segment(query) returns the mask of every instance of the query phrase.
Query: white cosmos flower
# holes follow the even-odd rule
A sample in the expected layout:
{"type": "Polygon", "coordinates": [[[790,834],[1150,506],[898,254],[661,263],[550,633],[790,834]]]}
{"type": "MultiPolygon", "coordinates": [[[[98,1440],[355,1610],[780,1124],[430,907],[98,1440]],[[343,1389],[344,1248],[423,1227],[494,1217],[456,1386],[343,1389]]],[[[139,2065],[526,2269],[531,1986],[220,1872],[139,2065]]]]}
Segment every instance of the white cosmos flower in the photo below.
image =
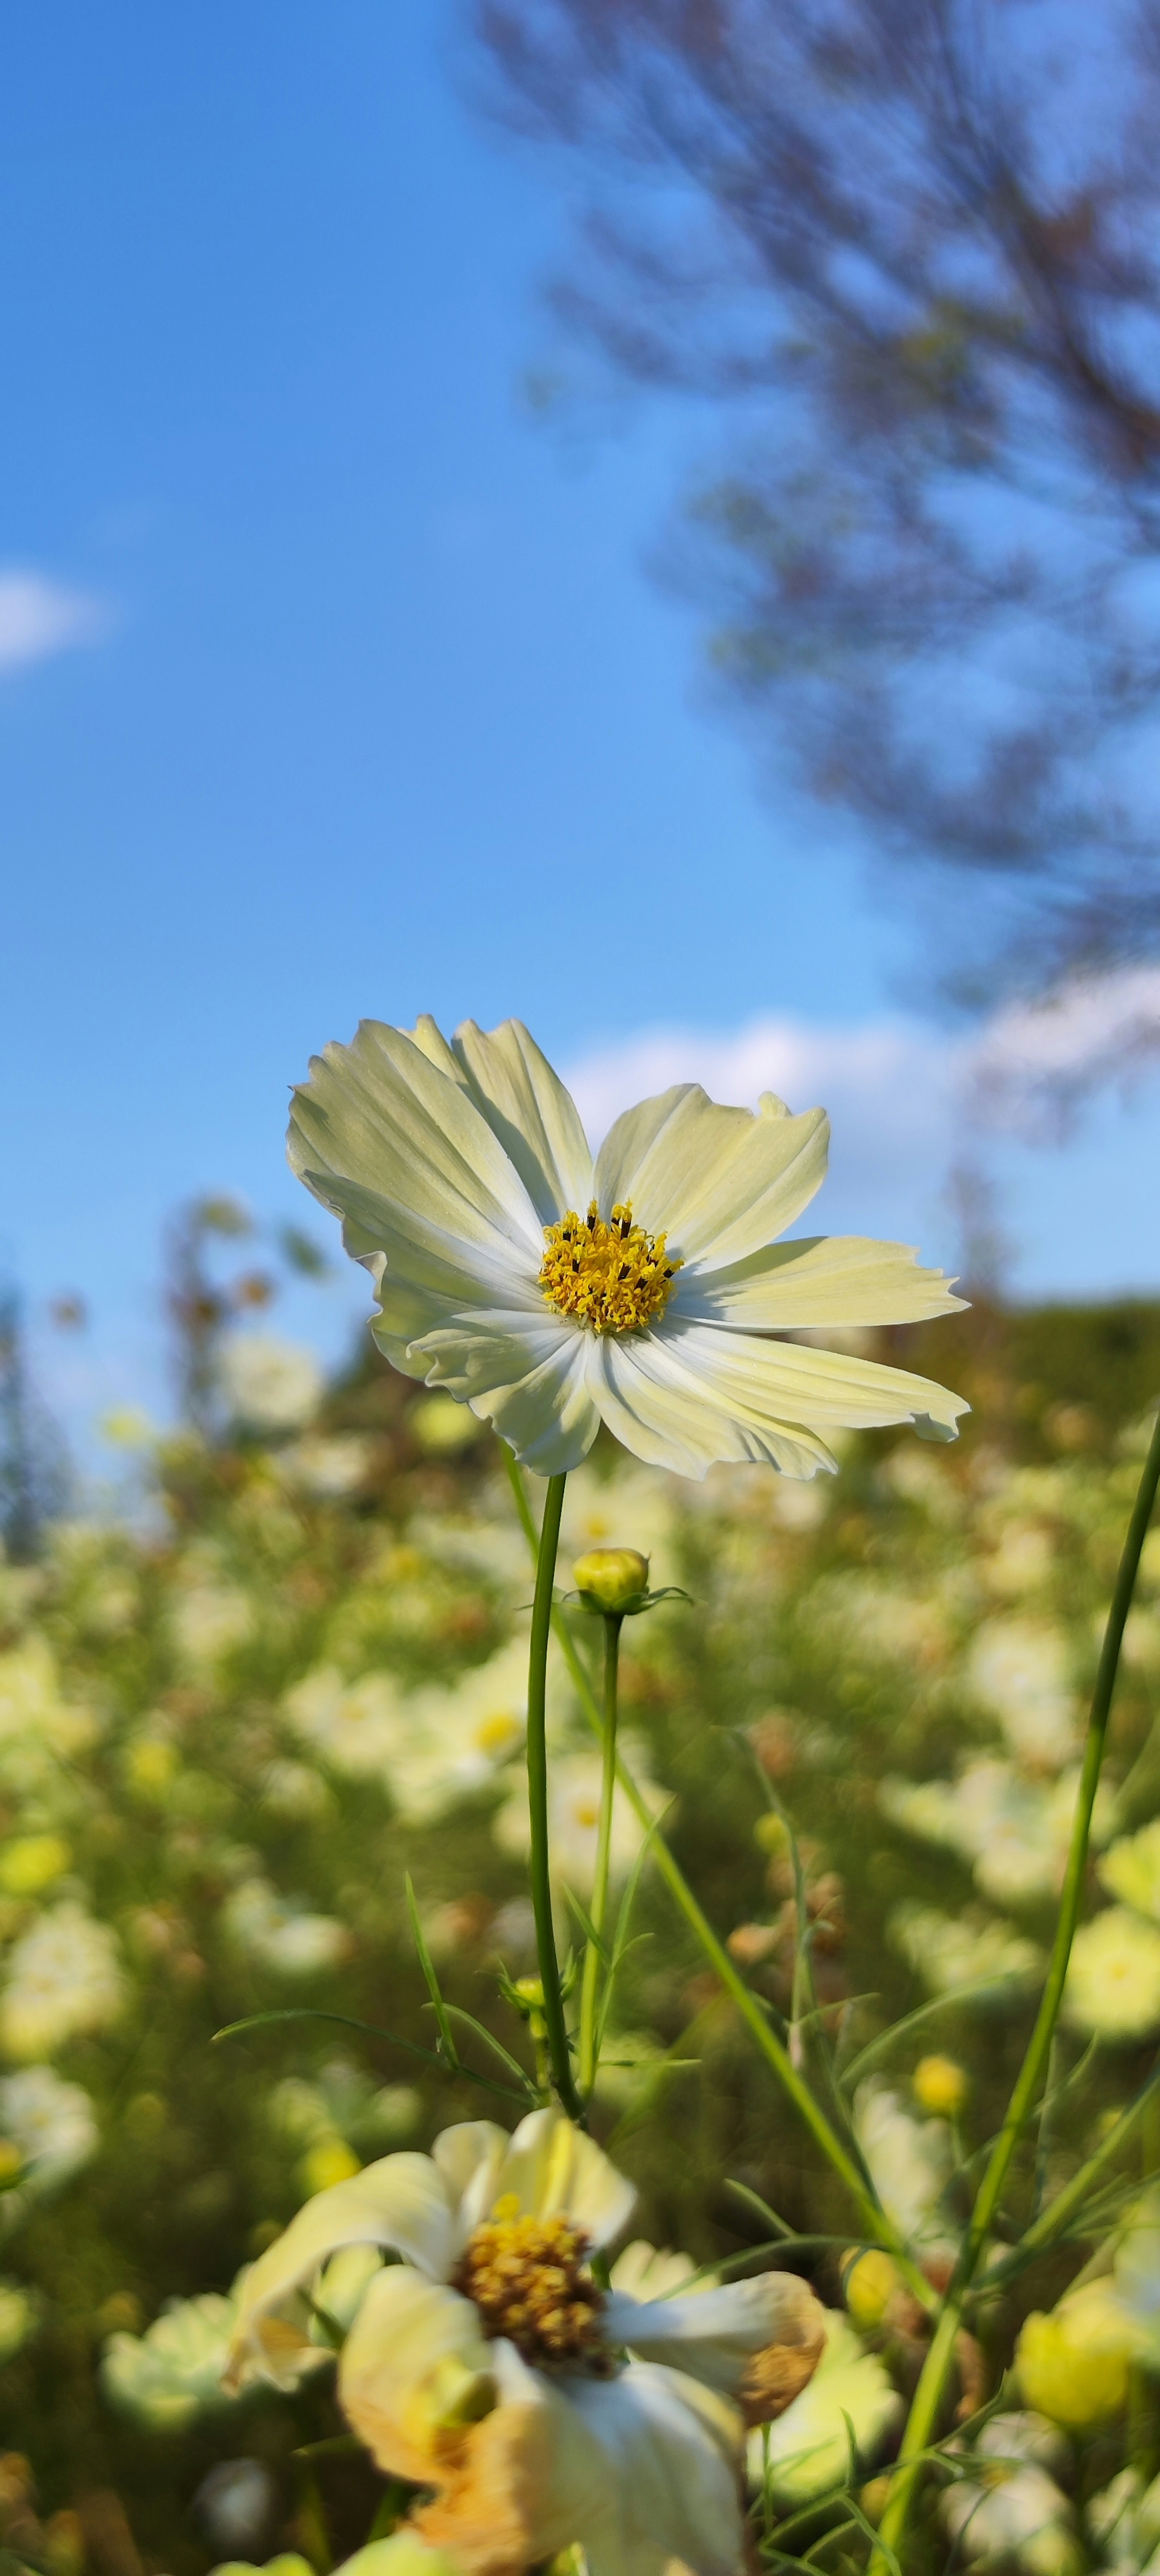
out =
{"type": "Polygon", "coordinates": [[[318,1198],[342,1218],[347,1249],[373,1273],[380,1306],[374,1336],[396,1367],[469,1403],[538,1474],[565,1472],[587,1455],[602,1420],[638,1458],[699,1478],[714,1461],[764,1461],[805,1478],[835,1464],[824,1435],[835,1428],[911,1421],[927,1437],[951,1439],[965,1402],[934,1383],[865,1359],[771,1338],[790,1331],[921,1320],[956,1308],[942,1273],[920,1270],[908,1248],[851,1237],[775,1241],[811,1201],[825,1174],[829,1124],[820,1108],[795,1117],[770,1093],[757,1113],[712,1103],[698,1085],[679,1085],[620,1117],[594,1160],[573,1101],[520,1022],[486,1033],[468,1021],[449,1044],[428,1016],[411,1032],[364,1021],[350,1047],[330,1045],[295,1095],[288,1146],[293,1167],[318,1198]]]}
{"type": "Polygon", "coordinates": [[[431,2156],[401,2152],[313,2198],[250,2271],[244,2285],[226,2381],[234,2387],[255,2376],[290,2384],[301,2365],[311,2287],[326,2260],[353,2243],[391,2249],[403,2259],[373,2272],[341,2353],[337,2389],[344,2412],[382,2470],[435,2490],[417,2525],[468,2576],[512,2576],[581,2543],[591,2576],[656,2576],[674,2556],[698,2576],[740,2576],[744,2554],[739,2482],[745,2412],[767,2417],[789,2403],[811,2375],[824,2341],[824,2315],[804,2282],[775,2273],[724,2288],[646,2300],[598,2289],[584,2259],[624,2229],[635,2194],[595,2145],[552,2108],[531,2113],[511,2137],[487,2121],[454,2126],[437,2139],[431,2156]]]}

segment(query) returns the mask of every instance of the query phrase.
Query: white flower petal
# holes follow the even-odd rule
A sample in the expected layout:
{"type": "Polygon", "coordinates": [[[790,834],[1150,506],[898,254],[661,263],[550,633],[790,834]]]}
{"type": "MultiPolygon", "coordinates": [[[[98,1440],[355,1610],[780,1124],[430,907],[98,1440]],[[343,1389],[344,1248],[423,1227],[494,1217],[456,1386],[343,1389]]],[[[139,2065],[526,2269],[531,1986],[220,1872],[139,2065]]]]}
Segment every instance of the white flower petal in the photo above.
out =
{"type": "MultiPolygon", "coordinates": [[[[724,2395],[737,2396],[746,2367],[757,2355],[779,2346],[799,2357],[806,2378],[825,2345],[825,2312],[806,2284],[793,2274],[769,2274],[695,2294],[643,2302],[613,2292],[608,2301],[604,2318],[610,2338],[637,2353],[681,2370],[724,2395]]],[[[804,2382],[804,2376],[788,2389],[793,2395],[804,2382]]]]}
{"type": "Polygon", "coordinates": [[[594,2545],[614,2524],[606,2453],[570,2399],[571,2383],[556,2383],[526,2365],[512,2345],[501,2339],[487,2347],[501,2402],[468,2431],[445,2461],[429,2470],[428,2477],[443,2489],[414,2519],[426,2540],[448,2551],[460,2576],[509,2576],[550,2559],[576,2542],[594,2545]]]}
{"type": "Polygon", "coordinates": [[[452,1049],[465,1073],[473,1099],[519,1172],[543,1227],[555,1222],[570,1209],[583,1214],[593,1192],[593,1162],[578,1111],[570,1095],[521,1022],[510,1020],[488,1034],[470,1020],[456,1029],[452,1049]]]}
{"type": "Polygon", "coordinates": [[[588,2542],[590,2566],[602,2576],[633,2576],[640,2551],[661,2550],[702,2576],[738,2576],[743,2564],[743,2532],[739,2498],[740,2420],[732,2407],[679,2372],[650,2363],[633,2363],[612,2381],[569,2379],[568,2401],[596,2437],[608,2460],[610,2498],[618,2507],[619,2533],[588,2542]]]}
{"type": "Polygon", "coordinates": [[[698,1085],[679,1085],[618,1118],[597,1157],[596,1192],[602,1213],[609,1216],[613,1204],[630,1200],[637,1221],[653,1233],[666,1232],[670,1248],[685,1262],[711,1260],[715,1268],[745,1258],[782,1232],[812,1199],[825,1175],[830,1127],[820,1108],[793,1118],[772,1095],[765,1095],[759,1114],[713,1103],[698,1085]]]}
{"type": "Polygon", "coordinates": [[[542,2219],[562,2216],[584,2231],[594,2248],[601,2249],[625,2227],[636,2201],[635,2187],[614,2167],[593,2140],[571,2124],[557,2109],[547,2108],[528,2114],[515,2130],[496,2178],[495,2198],[516,2195],[520,2212],[542,2219]]]}
{"type": "Polygon", "coordinates": [[[309,1080],[294,1093],[288,1147],[291,1164],[318,1198],[344,1219],[344,1240],[355,1257],[366,1260],[384,1252],[405,1266],[404,1276],[420,1275],[419,1284],[451,1287],[454,1277],[477,1278],[481,1264],[535,1277],[542,1255],[542,1229],[522,1181],[473,1099],[404,1033],[380,1023],[363,1021],[350,1048],[332,1044],[312,1062],[309,1080]]]}
{"type": "Polygon", "coordinates": [[[383,2269],[370,2285],[344,2345],[338,2370],[338,2396],[345,2415],[379,2467],[389,2474],[424,2483],[439,2477],[440,2373],[447,2382],[447,2364],[457,2364],[462,2378],[493,2376],[494,2350],[483,2339],[478,2311],[470,2299],[402,2264],[383,2269]]]}
{"type": "Polygon", "coordinates": [[[367,2244],[395,2250],[433,2278],[445,2277],[455,2256],[454,2212],[444,2179],[429,2156],[404,2151],[376,2161],[358,2175],[312,2197],[245,2276],[226,2380],[235,2387],[244,2377],[271,2375],[271,2342],[263,2326],[311,2280],[329,2258],[347,2245],[367,2244]]]}
{"type": "Polygon", "coordinates": [[[796,1478],[808,1478],[821,1469],[834,1471],[837,1464],[822,1440],[796,1421],[776,1421],[769,1409],[759,1423],[719,1398],[703,1367],[695,1371],[688,1364],[686,1345],[694,1330],[725,1351],[738,1339],[705,1328],[685,1327],[623,1336],[587,1336],[586,1379],[589,1392],[604,1421],[625,1448],[648,1463],[699,1479],[714,1462],[763,1461],[796,1478]]]}
{"type": "Polygon", "coordinates": [[[587,1336],[569,1322],[549,1315],[524,1329],[520,1318],[500,1316],[490,1319],[461,1317],[453,1324],[426,1334],[410,1347],[408,1367],[421,1358],[429,1364],[423,1371],[428,1383],[446,1385],[482,1419],[490,1420],[521,1461],[543,1477],[564,1472],[581,1463],[596,1436],[600,1417],[586,1384],[587,1336]]]}
{"type": "Polygon", "coordinates": [[[697,1325],[670,1324],[666,1318],[654,1336],[708,1403],[720,1408],[725,1418],[759,1435],[769,1423],[777,1434],[787,1422],[823,1432],[840,1426],[869,1427],[920,1419],[943,1427],[947,1437],[955,1437],[957,1418],[969,1409],[964,1400],[932,1381],[889,1366],[843,1354],[697,1325]]]}
{"type": "Polygon", "coordinates": [[[720,1268],[711,1258],[678,1273],[669,1311],[695,1320],[746,1329],[755,1332],[913,1322],[961,1310],[967,1301],[950,1294],[951,1284],[941,1271],[920,1268],[916,1251],[907,1246],[857,1237],[821,1237],[770,1244],[741,1261],[720,1268]]]}
{"type": "Polygon", "coordinates": [[[460,2247],[474,2228],[488,2218],[498,2193],[497,2177],[512,2143],[509,2134],[493,2122],[483,2120],[456,2124],[437,2135],[431,2153],[455,2206],[457,2243],[460,2247]]]}

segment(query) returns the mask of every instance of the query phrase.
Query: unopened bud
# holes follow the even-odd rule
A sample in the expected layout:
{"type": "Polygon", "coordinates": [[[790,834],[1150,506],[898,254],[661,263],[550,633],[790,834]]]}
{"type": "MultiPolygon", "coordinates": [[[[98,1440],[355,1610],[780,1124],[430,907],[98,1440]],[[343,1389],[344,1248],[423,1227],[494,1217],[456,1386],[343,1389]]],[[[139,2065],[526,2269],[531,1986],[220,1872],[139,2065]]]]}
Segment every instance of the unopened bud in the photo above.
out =
{"type": "Polygon", "coordinates": [[[914,2071],[913,2091],[922,2109],[928,2113],[955,2118],[963,2107],[969,2087],[966,2071],[959,2063],[946,2056],[933,2054],[922,2059],[914,2071]]]}
{"type": "Polygon", "coordinates": [[[649,1559],[632,1548],[596,1548],[587,1552],[574,1562],[573,1575],[577,1590],[605,1615],[622,1615],[639,1602],[648,1589],[649,1559]]]}
{"type": "Polygon", "coordinates": [[[1052,2421],[1074,2431],[1085,2431],[1117,2415],[1126,2404],[1135,2340],[1130,2319],[1125,2315],[1107,2281],[1093,2281],[1064,2299],[1050,2315],[1034,2312],[1025,2319],[1016,2348],[1015,2367],[1024,2403],[1052,2421]]]}
{"type": "Polygon", "coordinates": [[[760,1848],[772,1857],[779,1857],[788,1849],[790,1839],[787,1826],[781,1815],[772,1810],[761,1812],[753,1826],[754,1838],[760,1848]]]}
{"type": "Polygon", "coordinates": [[[881,2324],[893,2299],[902,2287],[902,2279],[894,2260],[883,2249],[869,2248],[854,2255],[844,2268],[843,2289],[847,2308],[856,2325],[864,2330],[870,2330],[881,2324]]]}

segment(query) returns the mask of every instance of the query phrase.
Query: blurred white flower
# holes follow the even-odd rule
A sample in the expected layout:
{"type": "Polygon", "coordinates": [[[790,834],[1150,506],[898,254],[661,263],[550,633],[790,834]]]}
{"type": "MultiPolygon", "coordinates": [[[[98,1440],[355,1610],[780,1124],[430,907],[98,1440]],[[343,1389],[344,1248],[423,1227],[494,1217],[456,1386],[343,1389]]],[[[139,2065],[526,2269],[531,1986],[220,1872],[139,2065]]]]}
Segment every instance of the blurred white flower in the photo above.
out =
{"type": "Polygon", "coordinates": [[[947,2242],[946,2220],[940,2217],[940,2203],[954,2168],[953,2143],[948,2125],[940,2118],[916,2119],[903,2108],[898,2093],[873,2077],[859,2086],[853,2103],[854,2128],[876,2190],[888,2217],[911,2244],[924,2247],[947,2242]]]}
{"type": "Polygon", "coordinates": [[[971,2453],[963,2452],[964,2472],[941,2496],[939,2511],[945,2528],[967,2562],[993,2560],[1012,2561],[1027,2576],[1079,2576],[1083,2561],[1074,2533],[1072,2507],[1050,2471],[1068,2466],[1068,2449],[1052,2425],[1031,2412],[996,2414],[983,2428],[971,2453]]]}
{"type": "MultiPolygon", "coordinates": [[[[431,1821],[456,1799],[490,1785],[524,1742],[527,1718],[527,1645],[516,1639],[481,1666],[468,1670],[447,1688],[432,1686],[411,1693],[402,1707],[404,1726],[390,1769],[390,1790],[400,1812],[409,1822],[431,1821]]],[[[550,1724],[559,1706],[562,1664],[554,1645],[550,1653],[548,1679],[550,1724]]]]}
{"type": "Polygon", "coordinates": [[[0,2000],[0,2046],[11,2057],[23,2060],[44,2059],[77,2035],[104,2029],[117,2019],[127,1998],[116,1935],[87,1914],[79,1903],[68,1899],[40,1917],[12,1948],[0,2000]]]}
{"type": "Polygon", "coordinates": [[[1049,1622],[1011,1617],[985,1621],[974,1638],[966,1673],[976,1697],[998,1717],[1013,1751],[1023,1760],[1054,1771],[1067,1763],[1077,1750],[1080,1712],[1072,1684],[1072,1652],[1066,1632],[1049,1622]]]}
{"type": "Polygon", "coordinates": [[[1003,1598],[1018,1599],[1042,1588],[1049,1582],[1054,1569],[1056,1553],[1050,1531],[1041,1523],[1012,1519],[1003,1528],[997,1548],[981,1565],[989,1587],[1003,1598]]]}
{"type": "Polygon", "coordinates": [[[355,1492],[363,1482],[373,1455],[373,1443],[361,1434],[348,1433],[302,1439],[278,1451],[278,1471],[288,1484],[320,1500],[340,1500],[355,1492]]]}
{"type": "Polygon", "coordinates": [[[40,2320],[41,2302],[35,2290],[13,2280],[0,2277],[0,2367],[15,2358],[30,2338],[40,2320]]]}
{"type": "Polygon", "coordinates": [[[320,1666],[310,1672],[290,1690],[283,1703],[284,1716],[297,1734],[314,1747],[335,1770],[353,1776],[376,1775],[386,1780],[404,1733],[403,1696],[393,1677],[382,1671],[370,1672],[348,1685],[334,1666],[320,1666]]]}
{"type": "Polygon", "coordinates": [[[283,1976],[315,1975],[343,1961],[351,1947],[349,1933],[337,1919],[310,1911],[279,1895],[265,1879],[252,1876],[235,1889],[222,1908],[221,1921],[225,1933],[248,1957],[283,1976]]]}
{"type": "Polygon", "coordinates": [[[192,1674],[208,1673],[226,1655],[252,1638],[255,1626],[254,1607],[247,1593],[237,1586],[221,1582],[192,1582],[186,1589],[176,1588],[169,1605],[169,1625],[178,1656],[192,1674]]]}
{"type": "MultiPolygon", "coordinates": [[[[890,1820],[923,1839],[945,1845],[970,1861],[980,1890],[1000,1903],[1015,1903],[1057,1891],[1062,1883],[1079,1781],[1078,1769],[1070,1769],[1053,1781],[1025,1777],[1010,1762],[988,1757],[968,1764],[955,1780],[914,1783],[888,1778],[880,1788],[880,1803],[890,1820]]],[[[1092,1823],[1092,1839],[1097,1844],[1108,1831],[1114,1806],[1106,1789],[1098,1799],[1092,1823]]]]}
{"type": "Polygon", "coordinates": [[[262,1773],[259,1783],[259,1795],[262,1806],[272,1814],[297,1819],[316,1818],[325,1814],[333,1803],[331,1792],[317,1771],[303,1763],[286,1759],[270,1763],[262,1773]]]}
{"type": "Polygon", "coordinates": [[[1133,1835],[1122,1837],[1112,1844],[1099,1862],[1098,1873],[1102,1884],[1109,1893],[1152,1922],[1160,1923],[1160,1818],[1155,1818],[1133,1835]]]}
{"type": "Polygon", "coordinates": [[[1111,2040],[1141,2037],[1160,2027],[1160,1930],[1123,1906],[1113,1905],[1079,1929],[1073,1945],[1063,2006],[1066,2017],[1079,2028],[1111,2040]]]}
{"type": "Polygon", "coordinates": [[[325,1377],[316,1355],[306,1347],[265,1335],[249,1334],[233,1337],[221,1355],[218,1372],[221,1391],[231,1418],[248,1431],[276,1433],[299,1430],[315,1416],[324,1391],[325,1377]]]}
{"type": "Polygon", "coordinates": [[[67,1759],[94,1743],[99,1730],[96,1716],[90,1708],[67,1701],[62,1694],[56,1662],[46,1639],[36,1634],[0,1657],[0,1779],[17,1794],[39,1786],[56,1767],[53,1756],[67,1759]]]}
{"type": "MultiPolygon", "coordinates": [[[[601,1795],[601,1756],[595,1751],[558,1755],[550,1766],[548,1790],[550,1851],[553,1875],[582,1896],[590,1891],[594,1880],[601,1795]]],[[[509,1797],[494,1819],[493,1832],[501,1848],[520,1857],[529,1850],[530,1838],[526,1781],[516,1780],[509,1797]]],[[[645,1832],[624,1796],[618,1796],[614,1808],[610,1861],[613,1880],[626,1876],[640,1849],[645,1832]]],[[[653,1813],[659,1812],[664,1799],[648,1778],[639,1753],[630,1748],[634,1776],[653,1813]]]]}
{"type": "Polygon", "coordinates": [[[681,1490],[676,1478],[631,1464],[618,1465],[611,1473],[602,1473],[589,1461],[573,1473],[566,1490],[561,1527],[561,1566],[566,1578],[572,1558],[598,1546],[631,1546],[650,1560],[650,1584],[655,1589],[680,1582],[681,1490]]]}
{"type": "Polygon", "coordinates": [[[909,1903],[896,1909],[888,1924],[889,1937],[932,1993],[945,1993],[993,1979],[1001,1992],[1004,1984],[1028,1984],[1042,1973],[1045,1958],[1039,1947],[1001,1920],[946,1915],[936,1908],[909,1903]]]}
{"type": "Polygon", "coordinates": [[[153,2431],[177,2431],[235,2401],[222,2387],[222,2375],[236,2318],[238,2283],[229,2295],[213,2293],[169,2301],[143,2336],[118,2331],[107,2340],[100,2366],[100,2383],[107,2399],[153,2431]]]}
{"type": "Polygon", "coordinates": [[[16,2148],[22,2160],[19,2195],[50,2196],[91,2158],[100,2140],[92,2099],[80,2085],[64,2080],[48,2065],[30,2065],[0,2080],[0,2137],[16,2148]]]}
{"type": "Polygon", "coordinates": [[[809,2384],[773,2423],[749,2434],[748,2461],[749,2482],[760,2491],[768,2483],[774,2507],[785,2512],[845,2485],[872,2463],[905,2411],[883,2362],[867,2348],[842,2313],[829,2310],[826,2314],[826,2350],[809,2384]]]}
{"type": "Polygon", "coordinates": [[[1087,2502],[1084,2522],[1099,2554],[1099,2564],[1116,2576],[1160,2576],[1160,2475],[1147,2488],[1139,2472],[1129,2466],[1087,2502]]]}
{"type": "Polygon", "coordinates": [[[454,1457],[480,1437],[479,1421],[451,1395],[435,1390],[417,1398],[408,1409],[407,1425],[422,1450],[432,1457],[454,1457]]]}

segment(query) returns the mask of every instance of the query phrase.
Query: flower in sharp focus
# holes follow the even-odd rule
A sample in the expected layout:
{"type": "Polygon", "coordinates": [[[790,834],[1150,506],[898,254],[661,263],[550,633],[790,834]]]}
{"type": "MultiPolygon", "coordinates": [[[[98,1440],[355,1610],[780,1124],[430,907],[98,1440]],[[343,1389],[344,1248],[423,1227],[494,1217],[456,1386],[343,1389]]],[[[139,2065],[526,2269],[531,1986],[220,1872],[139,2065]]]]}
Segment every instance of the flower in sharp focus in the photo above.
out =
{"type": "Polygon", "coordinates": [[[872,2464],[904,2410],[883,2362],[865,2349],[859,2336],[838,2311],[825,2312],[826,2349],[813,2377],[776,2422],[750,2434],[748,2450],[749,2480],[759,2489],[768,2484],[774,2505],[788,2511],[847,2483],[855,2471],[872,2464]]]}
{"type": "Polygon", "coordinates": [[[965,2458],[963,2473],[942,2495],[939,2513],[963,2560],[1012,2562],[1028,2576],[1077,2576],[1083,2562],[1074,2534],[1072,2507],[1051,2472],[1066,2466],[1066,2448],[1051,2425],[1032,2413],[1011,2412],[992,2417],[965,2458]]]}
{"type": "Polygon", "coordinates": [[[698,1085],[680,1085],[620,1117],[594,1161],[573,1101],[522,1025],[511,1021],[489,1034],[466,1022],[450,1044],[427,1017],[410,1032],[364,1021],[350,1047],[330,1045],[295,1095],[288,1146],[294,1169],[318,1198],[343,1219],[346,1248],[372,1271],[380,1306],[374,1336],[396,1367],[471,1404],[540,1475],[572,1469],[588,1454],[602,1420],[638,1458],[698,1478],[715,1460],[767,1461],[794,1477],[834,1467],[827,1431],[911,1420],[929,1438],[952,1438],[964,1401],[934,1383],[866,1359],[775,1339],[788,1331],[919,1320],[957,1308],[941,1273],[919,1270],[907,1248],[853,1238],[775,1240],[812,1199],[824,1176],[829,1128],[820,1109],[794,1117],[769,1093],[757,1113],[713,1104],[698,1085]]]}
{"type": "Polygon", "coordinates": [[[598,2288],[586,2260],[623,2230],[634,2192],[590,2140],[550,2109],[529,2114],[512,2137],[485,2121],[444,2131],[430,2156],[400,2153],[310,2202],[246,2276],[228,2375],[234,2387],[255,2376],[284,2382],[298,2365],[311,2284],[338,2247],[374,2245],[402,2257],[373,2273],[341,2354],[337,2391],[343,2410],[381,2469],[435,2491],[415,2517],[424,2538],[447,2549],[465,2576],[511,2576],[580,2543],[592,2576],[612,2576],[637,2560],[677,2557],[700,2576],[739,2576],[744,2559],[739,2480],[744,2413],[774,2413],[809,2379],[822,2344],[822,2310],[800,2279],[775,2273],[720,2289],[646,2300],[598,2288]]]}

